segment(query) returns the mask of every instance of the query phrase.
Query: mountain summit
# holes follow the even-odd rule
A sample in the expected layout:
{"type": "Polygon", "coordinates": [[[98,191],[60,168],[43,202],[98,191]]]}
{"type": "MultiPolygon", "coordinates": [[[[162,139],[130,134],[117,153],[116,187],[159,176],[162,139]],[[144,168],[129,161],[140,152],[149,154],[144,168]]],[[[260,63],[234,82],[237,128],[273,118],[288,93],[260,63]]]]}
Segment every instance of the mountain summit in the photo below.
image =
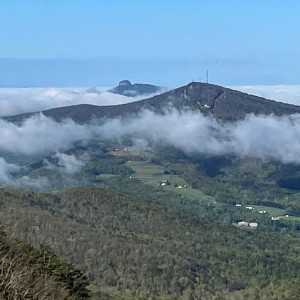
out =
{"type": "MultiPolygon", "coordinates": [[[[124,117],[130,115],[134,115],[145,109],[151,110],[157,113],[164,113],[166,108],[173,108],[181,111],[187,109],[201,112],[202,114],[211,116],[221,121],[235,121],[243,119],[247,114],[264,115],[272,115],[279,116],[300,113],[300,106],[293,105],[274,101],[255,96],[220,86],[198,82],[193,82],[187,85],[144,100],[119,105],[105,106],[100,106],[85,104],[56,108],[43,111],[44,115],[59,121],[65,118],[70,118],[77,122],[82,123],[90,121],[93,118],[105,118],[124,117]]],[[[15,122],[19,122],[33,115],[34,113],[25,114],[3,118],[9,121],[15,122]]],[[[120,87],[127,87],[129,82],[125,82],[120,87]]]]}

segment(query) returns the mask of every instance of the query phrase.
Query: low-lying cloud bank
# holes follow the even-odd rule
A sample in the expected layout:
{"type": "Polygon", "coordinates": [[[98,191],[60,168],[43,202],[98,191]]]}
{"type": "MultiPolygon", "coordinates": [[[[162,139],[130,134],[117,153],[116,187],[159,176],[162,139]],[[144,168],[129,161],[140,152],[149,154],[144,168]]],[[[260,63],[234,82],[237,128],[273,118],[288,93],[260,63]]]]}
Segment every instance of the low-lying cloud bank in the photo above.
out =
{"type": "Polygon", "coordinates": [[[85,138],[91,138],[93,132],[90,128],[90,126],[84,126],[77,124],[70,120],[67,120],[61,123],[58,123],[51,119],[46,117],[42,114],[40,114],[28,119],[20,126],[0,119],[0,150],[8,152],[30,155],[40,153],[56,151],[67,146],[74,141],[85,138]]]}
{"type": "Polygon", "coordinates": [[[0,158],[0,184],[5,184],[10,183],[13,177],[12,174],[18,172],[20,168],[16,165],[11,163],[7,163],[5,159],[1,157],[0,158]]]}
{"type": "MultiPolygon", "coordinates": [[[[25,121],[21,126],[0,120],[0,151],[30,155],[54,152],[67,149],[73,141],[85,139],[120,139],[125,136],[131,135],[134,140],[139,141],[139,145],[149,145],[157,143],[161,144],[172,145],[183,150],[188,154],[201,153],[217,155],[232,154],[239,156],[251,156],[266,159],[275,159],[286,163],[293,162],[300,163],[299,153],[300,149],[300,115],[296,115],[280,117],[270,116],[258,116],[250,115],[244,120],[233,123],[222,124],[211,118],[204,116],[198,112],[187,111],[182,113],[174,110],[163,115],[158,115],[150,111],[145,111],[135,118],[119,119],[111,119],[101,125],[93,123],[86,125],[77,124],[70,120],[59,123],[40,114],[25,121]]],[[[68,158],[60,156],[61,165],[68,158]]]]}
{"type": "Polygon", "coordinates": [[[259,85],[255,86],[236,86],[230,87],[233,89],[250,94],[258,96],[265,98],[296,105],[300,105],[300,85],[270,85],[268,86],[259,85]]]}
{"type": "Polygon", "coordinates": [[[81,169],[84,164],[84,162],[81,158],[77,158],[73,155],[64,154],[64,153],[57,152],[51,157],[58,161],[57,162],[56,165],[53,164],[47,160],[44,161],[45,165],[46,168],[52,170],[58,171],[67,174],[73,174],[77,172],[81,169]]]}
{"type": "Polygon", "coordinates": [[[155,94],[144,96],[128,97],[107,92],[108,88],[92,88],[88,89],[84,88],[4,88],[0,89],[0,117],[9,116],[29,112],[36,112],[57,107],[61,107],[79,104],[90,104],[103,106],[106,105],[114,105],[132,102],[144,99],[152,96],[155,94]]]}
{"type": "Polygon", "coordinates": [[[154,114],[153,112],[145,111],[139,118],[123,120],[116,119],[109,121],[101,127],[100,131],[102,136],[108,138],[112,137],[117,138],[130,134],[137,139],[175,146],[192,155],[197,153],[219,155],[228,154],[232,154],[243,157],[250,156],[265,159],[275,159],[285,163],[293,162],[300,163],[300,158],[299,154],[300,148],[300,115],[295,115],[282,117],[268,116],[258,116],[250,115],[244,120],[234,123],[220,124],[214,119],[204,116],[198,112],[187,112],[181,113],[174,111],[163,116],[154,114]]]}
{"type": "MultiPolygon", "coordinates": [[[[74,141],[94,139],[104,140],[115,139],[131,136],[135,147],[142,149],[156,144],[171,145],[180,149],[189,155],[200,154],[220,155],[231,154],[241,157],[247,156],[264,159],[273,159],[286,163],[300,163],[300,115],[278,117],[272,116],[259,116],[249,115],[243,120],[233,123],[222,124],[211,118],[203,116],[198,112],[191,111],[179,112],[174,110],[161,116],[150,111],[145,111],[135,118],[119,119],[111,119],[100,125],[94,122],[86,125],[77,124],[71,120],[65,120],[59,123],[41,114],[32,117],[24,121],[20,126],[0,119],[0,154],[0,180],[0,184],[6,184],[18,187],[42,187],[47,188],[49,181],[46,177],[31,178],[25,175],[26,171],[22,164],[14,160],[15,157],[39,155],[44,158],[48,155],[51,159],[44,159],[44,168],[60,173],[67,179],[80,170],[88,160],[87,156],[78,157],[64,153],[74,141]]],[[[48,108],[83,103],[87,103],[99,105],[108,105],[124,103],[139,100],[143,97],[127,97],[97,90],[75,89],[0,89],[0,115],[12,115],[25,112],[42,110],[48,108]]],[[[276,87],[235,87],[242,91],[273,99],[296,104],[300,104],[300,86],[278,86],[276,87]]]]}
{"type": "Polygon", "coordinates": [[[90,158],[85,152],[80,158],[64,152],[72,147],[73,141],[95,139],[101,140],[120,139],[130,136],[138,148],[149,147],[157,144],[175,146],[190,155],[199,154],[222,155],[231,154],[241,157],[252,157],[264,159],[273,159],[286,163],[300,163],[300,114],[280,117],[270,116],[259,116],[249,115],[243,120],[233,123],[219,123],[215,119],[204,116],[198,112],[192,111],[179,112],[174,110],[163,115],[158,115],[151,111],[145,111],[135,118],[115,119],[108,120],[103,124],[99,125],[94,122],[86,125],[77,124],[70,120],[66,120],[60,123],[46,117],[42,114],[33,116],[19,125],[17,125],[0,119],[0,153],[4,153],[0,159],[0,184],[10,185],[16,187],[35,188],[49,188],[48,178],[42,176],[33,179],[25,175],[22,164],[18,165],[12,158],[21,155],[31,157],[35,155],[44,158],[43,163],[45,168],[58,172],[68,181],[71,176],[80,170],[90,158]]]}

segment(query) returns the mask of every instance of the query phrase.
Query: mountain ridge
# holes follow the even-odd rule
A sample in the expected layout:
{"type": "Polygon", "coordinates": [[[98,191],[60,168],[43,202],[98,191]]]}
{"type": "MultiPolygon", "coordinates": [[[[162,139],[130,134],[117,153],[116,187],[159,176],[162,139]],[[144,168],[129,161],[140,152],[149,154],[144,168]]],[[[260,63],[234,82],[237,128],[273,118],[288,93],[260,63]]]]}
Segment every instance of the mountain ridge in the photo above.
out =
{"type": "MultiPolygon", "coordinates": [[[[101,106],[86,104],[82,104],[56,108],[42,111],[45,116],[52,118],[57,121],[61,121],[62,119],[69,118],[78,123],[84,123],[89,121],[93,118],[109,118],[122,117],[130,115],[135,115],[143,110],[148,109],[158,113],[163,113],[166,108],[173,108],[181,111],[185,109],[198,110],[203,114],[212,116],[218,120],[225,121],[237,121],[245,118],[246,114],[265,115],[272,115],[279,116],[300,113],[300,106],[275,101],[237,91],[224,87],[206,83],[192,82],[187,85],[150,98],[134,102],[119,105],[101,106]]],[[[2,119],[13,122],[20,122],[36,114],[36,112],[5,117],[2,119]]]]}

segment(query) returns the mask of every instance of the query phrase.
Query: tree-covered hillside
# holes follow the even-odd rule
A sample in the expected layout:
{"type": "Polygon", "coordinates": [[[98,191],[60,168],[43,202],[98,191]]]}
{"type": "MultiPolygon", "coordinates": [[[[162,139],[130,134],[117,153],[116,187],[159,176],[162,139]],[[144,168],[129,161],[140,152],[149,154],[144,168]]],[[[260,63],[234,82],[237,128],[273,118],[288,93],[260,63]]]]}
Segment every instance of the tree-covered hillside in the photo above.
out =
{"type": "Polygon", "coordinates": [[[93,283],[95,297],[100,299],[106,295],[110,299],[150,299],[211,299],[215,296],[219,299],[262,299],[267,299],[275,291],[284,295],[284,283],[289,281],[289,298],[283,296],[279,299],[295,299],[300,275],[300,255],[299,240],[286,235],[239,229],[231,226],[227,226],[170,208],[165,205],[128,196],[101,189],[82,188],[51,193],[16,192],[9,190],[1,190],[1,204],[0,219],[8,230],[17,237],[35,245],[42,244],[49,245],[57,254],[83,271],[93,283]]]}

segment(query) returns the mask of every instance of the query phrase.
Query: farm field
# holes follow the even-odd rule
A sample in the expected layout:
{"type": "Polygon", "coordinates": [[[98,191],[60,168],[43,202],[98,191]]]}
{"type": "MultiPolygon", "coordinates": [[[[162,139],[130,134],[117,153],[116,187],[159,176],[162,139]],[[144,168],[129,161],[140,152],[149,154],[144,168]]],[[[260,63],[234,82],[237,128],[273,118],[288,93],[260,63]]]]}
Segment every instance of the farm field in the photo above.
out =
{"type": "Polygon", "coordinates": [[[213,202],[213,198],[204,194],[199,190],[190,188],[188,183],[184,179],[178,175],[174,175],[164,174],[165,170],[166,170],[163,166],[157,165],[152,164],[147,161],[133,161],[131,162],[127,162],[126,165],[131,168],[136,172],[130,176],[139,180],[146,184],[154,186],[160,185],[158,184],[163,181],[167,181],[171,183],[170,185],[163,186],[164,189],[172,191],[178,193],[191,200],[198,200],[210,202],[213,202]],[[188,188],[184,188],[185,185],[188,188]]]}
{"type": "Polygon", "coordinates": [[[271,207],[262,206],[254,205],[248,205],[251,206],[254,208],[255,208],[256,212],[263,211],[265,211],[272,216],[279,216],[284,215],[284,209],[277,208],[271,207]]]}
{"type": "MultiPolygon", "coordinates": [[[[269,214],[274,217],[279,216],[284,216],[285,214],[284,209],[274,208],[272,207],[262,206],[253,205],[251,206],[255,208],[256,212],[261,211],[265,211],[269,214]]],[[[300,221],[300,217],[290,216],[285,220],[294,221],[300,221]]]]}

